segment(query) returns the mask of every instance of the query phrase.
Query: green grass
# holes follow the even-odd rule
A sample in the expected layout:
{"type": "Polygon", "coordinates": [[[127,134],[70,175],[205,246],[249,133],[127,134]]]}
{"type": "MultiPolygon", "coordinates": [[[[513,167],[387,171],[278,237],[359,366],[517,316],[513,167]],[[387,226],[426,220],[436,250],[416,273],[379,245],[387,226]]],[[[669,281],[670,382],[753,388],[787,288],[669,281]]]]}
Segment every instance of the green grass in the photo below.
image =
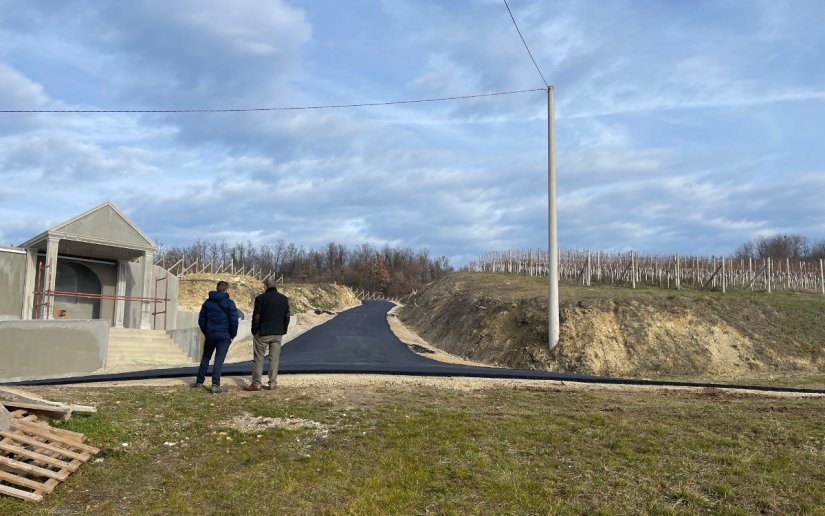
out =
{"type": "Polygon", "coordinates": [[[35,391],[47,397],[99,405],[96,415],[75,415],[64,427],[86,433],[90,443],[103,448],[100,461],[86,464],[38,505],[0,497],[0,514],[216,514],[289,513],[418,514],[430,512],[452,514],[564,514],[691,513],[744,514],[761,513],[823,513],[825,498],[825,439],[822,435],[823,399],[743,396],[717,392],[611,391],[583,392],[547,389],[495,389],[468,392],[424,387],[360,387],[284,388],[274,393],[245,394],[235,390],[215,396],[185,388],[41,388],[35,391]],[[221,423],[244,413],[269,417],[295,416],[327,425],[329,433],[321,436],[310,429],[271,429],[246,435],[221,423]]]}

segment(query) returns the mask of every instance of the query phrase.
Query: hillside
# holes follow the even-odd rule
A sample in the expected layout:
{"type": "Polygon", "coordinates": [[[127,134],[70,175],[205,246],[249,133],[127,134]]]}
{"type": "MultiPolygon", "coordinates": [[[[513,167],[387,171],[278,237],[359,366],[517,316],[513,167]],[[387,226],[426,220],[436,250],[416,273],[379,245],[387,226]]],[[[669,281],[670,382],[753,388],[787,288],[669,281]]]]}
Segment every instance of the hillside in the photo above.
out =
{"type": "MultiPolygon", "coordinates": [[[[179,292],[178,309],[188,311],[198,311],[210,291],[215,289],[217,281],[223,280],[230,284],[229,292],[237,307],[247,314],[251,315],[255,297],[265,290],[260,281],[249,276],[239,276],[208,274],[185,275],[179,279],[179,292]]],[[[333,284],[285,284],[277,288],[289,298],[293,313],[302,313],[316,310],[337,311],[359,304],[359,301],[351,289],[345,286],[333,284]]]]}
{"type": "Polygon", "coordinates": [[[560,290],[561,329],[559,346],[552,352],[548,351],[546,279],[502,274],[454,273],[425,287],[399,311],[400,319],[433,345],[465,358],[510,367],[650,378],[696,378],[730,381],[740,379],[774,381],[796,377],[797,382],[823,384],[825,369],[822,349],[825,344],[825,297],[811,294],[789,293],[714,292],[690,290],[636,289],[596,286],[561,285],[560,290]]]}

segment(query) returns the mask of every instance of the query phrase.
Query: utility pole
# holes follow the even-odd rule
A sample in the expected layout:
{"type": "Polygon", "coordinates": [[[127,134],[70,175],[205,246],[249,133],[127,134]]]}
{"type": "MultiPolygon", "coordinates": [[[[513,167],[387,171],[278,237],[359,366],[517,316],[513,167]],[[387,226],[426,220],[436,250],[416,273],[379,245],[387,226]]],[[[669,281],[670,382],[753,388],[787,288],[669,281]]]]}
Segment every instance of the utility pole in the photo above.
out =
{"type": "Polygon", "coordinates": [[[549,228],[548,245],[548,315],[549,349],[553,350],[559,342],[560,328],[558,286],[558,249],[557,226],[557,206],[556,183],[554,99],[554,86],[548,84],[547,91],[548,113],[548,224],[549,228]]]}

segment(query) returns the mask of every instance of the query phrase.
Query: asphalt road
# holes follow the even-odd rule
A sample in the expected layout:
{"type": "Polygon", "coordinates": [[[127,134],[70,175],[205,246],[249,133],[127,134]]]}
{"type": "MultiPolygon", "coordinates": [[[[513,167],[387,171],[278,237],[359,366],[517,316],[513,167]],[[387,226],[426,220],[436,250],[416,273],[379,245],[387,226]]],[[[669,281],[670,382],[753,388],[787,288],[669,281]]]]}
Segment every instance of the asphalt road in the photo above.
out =
{"type": "MultiPolygon", "coordinates": [[[[543,371],[467,366],[439,362],[413,352],[393,334],[386,319],[386,314],[393,306],[391,302],[366,300],[363,305],[343,312],[328,322],[310,330],[284,345],[279,366],[279,374],[338,373],[360,373],[435,376],[560,380],[594,383],[665,386],[711,387],[825,394],[825,390],[781,387],[627,379],[543,371]]],[[[194,376],[198,367],[180,367],[122,373],[18,382],[22,385],[83,383],[101,381],[132,380],[194,376]]],[[[252,360],[247,362],[224,364],[222,375],[251,375],[252,360]]]]}

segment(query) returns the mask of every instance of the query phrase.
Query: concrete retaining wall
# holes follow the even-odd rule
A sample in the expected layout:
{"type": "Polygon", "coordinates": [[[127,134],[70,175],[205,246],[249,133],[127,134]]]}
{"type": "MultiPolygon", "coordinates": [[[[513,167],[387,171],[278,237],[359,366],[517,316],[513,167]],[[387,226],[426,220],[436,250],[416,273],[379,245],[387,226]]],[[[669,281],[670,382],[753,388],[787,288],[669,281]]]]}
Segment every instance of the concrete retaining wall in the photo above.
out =
{"type": "MultiPolygon", "coordinates": [[[[191,358],[196,361],[200,360],[203,350],[203,344],[204,338],[198,326],[198,312],[192,312],[178,311],[176,319],[176,329],[167,332],[177,345],[191,358]]],[[[251,338],[251,320],[240,320],[237,335],[233,342],[239,342],[244,339],[251,338]]]]}
{"type": "MultiPolygon", "coordinates": [[[[153,278],[162,280],[157,282],[153,281],[148,296],[160,298],[165,297],[172,300],[166,304],[165,314],[161,314],[151,317],[150,321],[154,322],[153,329],[160,330],[173,330],[179,327],[176,323],[177,318],[172,315],[177,312],[178,285],[179,281],[177,277],[159,266],[153,266],[153,278]],[[170,315],[167,321],[166,314],[170,315]]],[[[142,297],[143,273],[143,264],[138,262],[128,262],[125,269],[125,296],[142,297]]],[[[139,328],[142,307],[142,303],[137,301],[126,301],[124,307],[124,326],[128,328],[139,328]]],[[[165,306],[161,303],[151,305],[151,312],[163,311],[165,306]]]]}
{"type": "Polygon", "coordinates": [[[27,256],[24,250],[0,247],[0,293],[0,316],[19,319],[22,312],[27,256]]]}
{"type": "Polygon", "coordinates": [[[109,323],[103,320],[21,320],[19,321],[0,321],[0,382],[61,377],[90,373],[105,366],[108,349],[109,323]]]}

